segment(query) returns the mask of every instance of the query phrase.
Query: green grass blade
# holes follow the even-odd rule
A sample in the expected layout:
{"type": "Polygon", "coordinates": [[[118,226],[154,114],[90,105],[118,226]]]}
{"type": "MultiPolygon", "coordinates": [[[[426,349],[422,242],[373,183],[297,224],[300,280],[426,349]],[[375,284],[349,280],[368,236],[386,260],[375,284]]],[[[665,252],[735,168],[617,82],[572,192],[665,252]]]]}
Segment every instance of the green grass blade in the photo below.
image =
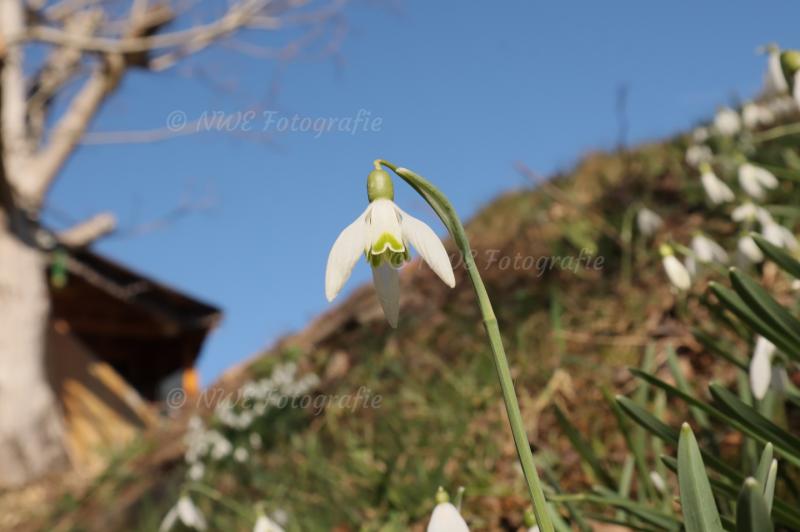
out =
{"type": "Polygon", "coordinates": [[[778,265],[782,269],[795,278],[800,279],[800,263],[785,251],[766,240],[764,237],[756,233],[750,233],[753,239],[766,256],[778,265]]]}

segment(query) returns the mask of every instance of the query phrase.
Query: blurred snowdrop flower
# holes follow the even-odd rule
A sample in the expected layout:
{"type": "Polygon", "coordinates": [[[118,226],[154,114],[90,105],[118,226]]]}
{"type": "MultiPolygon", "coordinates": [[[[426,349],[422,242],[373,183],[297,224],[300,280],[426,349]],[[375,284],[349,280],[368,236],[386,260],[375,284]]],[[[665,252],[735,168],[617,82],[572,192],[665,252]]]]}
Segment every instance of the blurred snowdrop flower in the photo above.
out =
{"type": "Polygon", "coordinates": [[[769,126],[776,120],[773,112],[769,107],[753,102],[749,102],[744,105],[742,112],[742,120],[746,128],[750,129],[754,129],[760,126],[769,126]]]}
{"type": "Polygon", "coordinates": [[[751,387],[754,397],[759,400],[763,399],[767,392],[772,378],[772,360],[774,356],[776,348],[770,341],[760,335],[757,339],[750,365],[749,374],[751,387]]]}
{"type": "Polygon", "coordinates": [[[666,483],[664,479],[658,472],[653,470],[654,471],[650,471],[649,476],[651,483],[660,494],[665,494],[667,491],[667,487],[666,483]]]}
{"type": "Polygon", "coordinates": [[[747,194],[756,199],[763,199],[765,195],[765,189],[775,189],[778,185],[778,180],[772,173],[765,169],[749,163],[745,163],[739,166],[738,173],[739,182],[742,188],[747,194]]]}
{"type": "Polygon", "coordinates": [[[692,133],[692,137],[693,141],[699,144],[705,142],[710,136],[709,132],[707,127],[697,127],[692,133]]]}
{"type": "Polygon", "coordinates": [[[735,196],[730,188],[726,183],[719,179],[709,165],[703,164],[701,170],[701,183],[710,202],[715,205],[727,202],[733,201],[735,196]]]}
{"type": "Polygon", "coordinates": [[[791,251],[796,251],[800,246],[797,239],[791,231],[778,223],[773,222],[762,225],[762,233],[765,239],[776,246],[785,248],[791,251]]]}
{"type": "Polygon", "coordinates": [[[252,532],[284,532],[284,529],[277,523],[265,515],[261,514],[257,519],[252,532]]]}
{"type": "Polygon", "coordinates": [[[691,277],[689,272],[685,265],[676,258],[671,247],[665,244],[660,247],[660,252],[662,256],[662,263],[667,276],[674,287],[681,291],[687,291],[691,286],[691,277]]]}
{"type": "Polygon", "coordinates": [[[768,211],[762,207],[758,206],[751,202],[747,201],[733,210],[731,214],[732,220],[737,222],[752,221],[757,220],[763,225],[774,223],[774,221],[768,211]]]}
{"type": "Polygon", "coordinates": [[[722,264],[726,264],[729,260],[727,252],[717,243],[708,237],[702,234],[696,234],[691,241],[691,247],[697,260],[702,263],[707,263],[716,262],[722,264]]]}
{"type": "Polygon", "coordinates": [[[249,441],[250,445],[254,450],[258,450],[262,448],[263,442],[261,435],[258,433],[254,432],[249,435],[249,441]]]}
{"type": "Polygon", "coordinates": [[[244,447],[238,447],[234,450],[233,457],[236,462],[243,463],[247,461],[249,457],[249,453],[244,447]]]}
{"type": "Polygon", "coordinates": [[[170,509],[159,527],[159,532],[166,532],[172,529],[179,520],[185,527],[196,530],[203,531],[207,529],[206,521],[202,514],[188,496],[182,495],[174,507],[170,509]]]}
{"type": "Polygon", "coordinates": [[[663,225],[663,221],[661,217],[653,211],[643,206],[637,213],[637,226],[640,233],[646,236],[651,236],[657,232],[663,225]]]}
{"type": "Polygon", "coordinates": [[[524,518],[524,524],[526,528],[527,532],[541,532],[538,526],[536,523],[536,519],[533,510],[529,508],[525,511],[524,518]]]}
{"type": "Polygon", "coordinates": [[[699,167],[702,163],[710,163],[713,159],[713,152],[707,145],[693,144],[687,150],[685,156],[686,163],[695,168],[699,167]]]}
{"type": "Polygon", "coordinates": [[[741,256],[751,263],[759,263],[763,261],[764,257],[762,252],[753,239],[749,236],[742,236],[737,243],[737,249],[741,256]]]}
{"type": "Polygon", "coordinates": [[[738,113],[734,110],[728,107],[724,107],[718,111],[714,119],[714,127],[722,136],[731,136],[737,134],[741,129],[741,121],[738,113]]]}
{"type": "Polygon", "coordinates": [[[378,297],[388,322],[393,327],[397,326],[399,314],[399,300],[400,292],[398,268],[410,259],[409,249],[412,245],[442,281],[451,288],[455,286],[455,278],[449,258],[442,242],[433,230],[426,224],[402,211],[393,201],[393,187],[389,173],[375,169],[368,176],[368,196],[370,203],[366,210],[350,225],[343,230],[333,245],[327,263],[325,285],[326,296],[329,302],[333,300],[349,277],[360,256],[365,255],[372,268],[374,282],[378,297]]]}
{"type": "Polygon", "coordinates": [[[764,82],[764,91],[768,96],[773,96],[788,93],[788,86],[781,64],[780,51],[778,47],[774,45],[767,46],[768,56],[767,70],[764,82]]]}
{"type": "Polygon", "coordinates": [[[198,462],[191,465],[187,472],[187,477],[191,480],[196,482],[202,480],[205,473],[205,467],[202,462],[198,462]]]}
{"type": "Polygon", "coordinates": [[[427,532],[469,532],[468,526],[456,507],[449,501],[449,497],[445,491],[440,487],[437,493],[436,498],[437,504],[434,509],[427,528],[427,532]]]}

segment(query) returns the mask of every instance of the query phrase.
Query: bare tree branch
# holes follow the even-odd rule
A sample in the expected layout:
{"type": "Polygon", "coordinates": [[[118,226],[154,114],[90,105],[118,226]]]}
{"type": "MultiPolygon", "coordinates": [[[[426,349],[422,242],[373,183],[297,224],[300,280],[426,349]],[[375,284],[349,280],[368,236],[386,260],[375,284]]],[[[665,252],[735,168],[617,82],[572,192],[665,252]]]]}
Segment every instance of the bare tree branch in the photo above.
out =
{"type": "Polygon", "coordinates": [[[112,233],[117,228],[116,218],[112,213],[104,212],[96,215],[89,219],[59,233],[57,236],[58,241],[68,246],[77,247],[86,247],[101,238],[112,233]]]}

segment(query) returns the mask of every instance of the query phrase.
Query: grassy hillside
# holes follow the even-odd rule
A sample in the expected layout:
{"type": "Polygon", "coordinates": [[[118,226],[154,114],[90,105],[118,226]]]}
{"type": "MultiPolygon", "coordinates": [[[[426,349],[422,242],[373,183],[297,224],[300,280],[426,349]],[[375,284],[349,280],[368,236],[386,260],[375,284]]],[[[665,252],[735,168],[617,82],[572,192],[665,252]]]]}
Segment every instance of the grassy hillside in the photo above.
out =
{"type": "MultiPolygon", "coordinates": [[[[474,530],[517,530],[528,503],[485,335],[462,263],[451,246],[458,286],[450,291],[418,260],[402,271],[403,297],[399,328],[392,330],[386,325],[372,287],[366,286],[295,335],[287,338],[246,366],[231,372],[218,386],[232,391],[247,385],[264,406],[251,420],[238,409],[200,410],[201,417],[232,443],[228,453],[206,463],[201,480],[188,482],[182,435],[190,413],[158,434],[150,435],[117,458],[107,472],[83,492],[58,499],[56,510],[40,517],[31,528],[47,522],[47,530],[154,530],[184,488],[203,511],[213,530],[249,530],[258,505],[292,530],[423,530],[437,487],[466,487],[464,513],[474,530]],[[307,394],[327,399],[281,408],[265,390],[279,390],[279,397],[307,394]]],[[[564,492],[582,489],[594,482],[594,472],[584,467],[557,424],[552,405],[558,405],[614,468],[621,467],[624,436],[619,433],[603,393],[630,393],[635,385],[625,367],[638,364],[649,347],[659,368],[667,345],[675,348],[690,380],[700,383],[712,375],[728,380],[729,372],[712,365],[710,356],[691,334],[691,325],[705,322],[710,314],[703,302],[705,279],[725,273],[711,268],[700,276],[689,297],[677,296],[667,282],[657,250],[659,242],[687,242],[698,228],[734,248],[739,229],[722,210],[708,206],[696,170],[684,161],[690,134],[620,152],[588,154],[574,169],[543,184],[503,195],[486,205],[468,224],[468,232],[501,326],[529,437],[548,479],[556,479],[564,492]],[[651,240],[636,230],[636,214],[644,204],[659,213],[666,223],[651,240]]],[[[784,166],[796,147],[753,141],[750,159],[784,166]]],[[[758,272],[782,293],[789,294],[788,284],[766,266],[758,272]]],[[[675,406],[665,417],[679,423],[683,410],[675,406]]],[[[787,185],[781,194],[797,194],[787,185]]],[[[733,343],[743,354],[748,346],[733,343]]]]}

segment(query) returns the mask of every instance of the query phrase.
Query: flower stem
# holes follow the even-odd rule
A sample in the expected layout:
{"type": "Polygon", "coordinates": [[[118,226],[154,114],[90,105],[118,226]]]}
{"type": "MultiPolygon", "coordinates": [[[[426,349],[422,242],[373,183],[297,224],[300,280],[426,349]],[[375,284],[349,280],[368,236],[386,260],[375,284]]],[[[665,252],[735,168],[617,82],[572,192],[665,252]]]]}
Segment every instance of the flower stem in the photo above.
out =
{"type": "Polygon", "coordinates": [[[507,413],[518,455],[524,473],[537,522],[541,532],[555,532],[550,516],[523,422],[515,390],[497,321],[491,302],[475,262],[463,225],[449,201],[437,188],[424,178],[407,169],[398,167],[381,159],[375,161],[376,168],[382,165],[390,169],[417,191],[435,211],[450,233],[463,256],[465,264],[476,294],[484,325],[488,335],[507,413]]]}

